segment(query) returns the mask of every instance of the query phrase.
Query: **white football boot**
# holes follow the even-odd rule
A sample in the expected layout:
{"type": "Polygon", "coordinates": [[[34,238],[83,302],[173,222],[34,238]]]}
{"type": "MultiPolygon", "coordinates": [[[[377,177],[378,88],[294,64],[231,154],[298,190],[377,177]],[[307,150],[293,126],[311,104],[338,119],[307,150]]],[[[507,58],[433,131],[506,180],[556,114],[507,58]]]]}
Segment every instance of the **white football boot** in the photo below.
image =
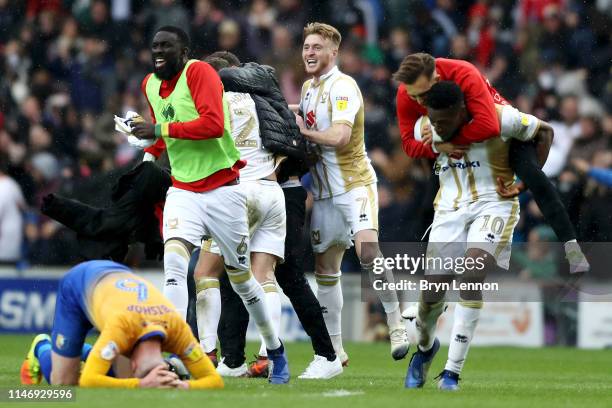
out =
{"type": "Polygon", "coordinates": [[[223,377],[246,377],[248,374],[248,368],[246,362],[240,366],[236,368],[230,368],[224,363],[224,359],[221,359],[216,369],[219,375],[223,377]]]}
{"type": "Polygon", "coordinates": [[[323,356],[315,355],[313,360],[302,374],[297,378],[304,379],[329,379],[335,377],[343,372],[343,366],[339,357],[337,355],[335,360],[331,361],[324,357],[323,356]]]}

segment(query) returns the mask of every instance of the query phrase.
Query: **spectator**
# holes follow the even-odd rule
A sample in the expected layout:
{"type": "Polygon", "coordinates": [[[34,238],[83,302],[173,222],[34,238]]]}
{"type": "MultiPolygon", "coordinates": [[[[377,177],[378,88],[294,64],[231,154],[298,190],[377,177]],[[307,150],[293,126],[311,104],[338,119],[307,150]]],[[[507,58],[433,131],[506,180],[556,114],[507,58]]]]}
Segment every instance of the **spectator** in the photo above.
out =
{"type": "Polygon", "coordinates": [[[553,177],[558,176],[566,164],[567,158],[575,140],[579,137],[581,129],[579,120],[578,109],[578,98],[574,96],[567,96],[562,99],[560,109],[560,121],[552,121],[551,124],[554,130],[554,137],[548,158],[543,170],[549,177],[553,177]]]}
{"type": "MultiPolygon", "coordinates": [[[[44,191],[59,189],[72,197],[95,201],[108,184],[107,172],[118,173],[138,153],[113,131],[112,115],[134,110],[149,116],[149,108],[139,95],[143,76],[151,70],[150,40],[153,29],[163,24],[175,24],[190,30],[193,57],[200,58],[222,47],[237,53],[243,61],[256,60],[274,67],[287,101],[298,102],[304,75],[300,44],[304,22],[318,20],[338,25],[343,35],[341,69],[355,78],[362,90],[365,106],[366,147],[381,180],[380,208],[381,238],[417,241],[424,234],[436,187],[429,162],[409,160],[399,147],[393,102],[395,87],[389,77],[406,55],[418,51],[473,61],[495,86],[515,107],[552,122],[556,135],[544,170],[557,184],[584,239],[608,239],[610,188],[567,168],[572,159],[584,158],[590,166],[608,169],[604,159],[612,144],[612,108],[612,40],[609,1],[571,2],[560,0],[457,1],[453,0],[345,0],[332,2],[321,0],[156,0],[18,1],[0,0],[0,152],[9,162],[7,172],[18,185],[33,210],[28,212],[28,229],[34,226],[38,237],[30,242],[28,258],[38,263],[67,262],[70,254],[52,249],[43,235],[70,244],[70,234],[38,217],[35,200],[44,191]],[[33,165],[49,154],[55,159],[56,177],[45,179],[33,165]]],[[[540,227],[543,222],[527,193],[522,199],[524,207],[517,239],[540,227]]]]}
{"type": "Polygon", "coordinates": [[[8,168],[8,158],[0,154],[0,263],[9,263],[14,264],[20,260],[22,252],[23,230],[23,217],[22,213],[25,208],[25,201],[20,186],[7,174],[8,168]]]}

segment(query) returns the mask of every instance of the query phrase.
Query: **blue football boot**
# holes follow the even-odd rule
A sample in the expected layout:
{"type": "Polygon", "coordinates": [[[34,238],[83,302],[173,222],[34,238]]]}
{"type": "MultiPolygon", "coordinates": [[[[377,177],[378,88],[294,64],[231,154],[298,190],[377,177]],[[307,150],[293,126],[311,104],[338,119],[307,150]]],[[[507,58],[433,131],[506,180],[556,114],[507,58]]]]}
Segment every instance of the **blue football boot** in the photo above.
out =
{"type": "Polygon", "coordinates": [[[437,378],[440,378],[438,382],[438,388],[442,390],[451,391],[458,391],[459,387],[458,383],[460,379],[458,374],[448,370],[444,370],[437,378]]]}
{"type": "Polygon", "coordinates": [[[440,348],[440,343],[437,337],[435,339],[432,348],[426,352],[421,351],[417,345],[417,351],[412,355],[405,380],[405,388],[422,388],[426,380],[427,374],[434,357],[440,348]]]}
{"type": "Polygon", "coordinates": [[[274,350],[267,350],[269,363],[269,383],[274,384],[284,384],[289,382],[290,376],[289,368],[288,364],[288,360],[285,353],[283,343],[280,347],[274,350]]]}

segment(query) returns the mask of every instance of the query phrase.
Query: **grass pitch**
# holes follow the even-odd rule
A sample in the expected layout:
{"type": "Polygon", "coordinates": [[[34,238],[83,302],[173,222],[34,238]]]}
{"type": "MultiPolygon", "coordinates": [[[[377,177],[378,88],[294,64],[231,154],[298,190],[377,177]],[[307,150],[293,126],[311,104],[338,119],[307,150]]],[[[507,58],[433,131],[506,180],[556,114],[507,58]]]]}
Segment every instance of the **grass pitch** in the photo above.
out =
{"type": "MultiPolygon", "coordinates": [[[[452,408],[467,407],[612,407],[612,350],[590,351],[561,348],[529,349],[493,347],[479,347],[471,349],[462,377],[461,390],[455,394],[437,390],[433,379],[443,368],[446,358],[446,348],[442,348],[433,363],[428,382],[422,390],[405,390],[402,384],[409,359],[398,362],[392,361],[387,344],[350,343],[345,346],[350,358],[350,365],[341,376],[325,381],[307,381],[296,379],[312,358],[310,343],[290,343],[286,345],[293,378],[288,386],[272,386],[262,379],[226,379],[226,389],[216,391],[76,389],[76,402],[52,403],[10,403],[0,400],[0,406],[40,407],[44,406],[134,408],[224,407],[289,407],[293,408],[308,407],[369,407],[448,407],[452,408]]],[[[5,393],[7,388],[19,386],[19,368],[33,336],[0,336],[0,390],[5,393]]],[[[250,343],[248,353],[255,353],[258,346],[250,343]]]]}

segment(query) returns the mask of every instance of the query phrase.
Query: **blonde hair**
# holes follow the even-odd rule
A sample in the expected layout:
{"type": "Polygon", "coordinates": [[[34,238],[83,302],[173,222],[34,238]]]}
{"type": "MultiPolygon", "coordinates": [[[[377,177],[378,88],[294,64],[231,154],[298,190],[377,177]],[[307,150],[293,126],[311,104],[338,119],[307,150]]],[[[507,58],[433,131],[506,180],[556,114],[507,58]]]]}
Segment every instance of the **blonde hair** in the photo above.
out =
{"type": "Polygon", "coordinates": [[[342,37],[339,31],[334,27],[328,24],[317,22],[307,24],[304,28],[303,33],[303,41],[310,35],[314,34],[319,35],[325,39],[329,39],[337,48],[341,44],[342,37]]]}

